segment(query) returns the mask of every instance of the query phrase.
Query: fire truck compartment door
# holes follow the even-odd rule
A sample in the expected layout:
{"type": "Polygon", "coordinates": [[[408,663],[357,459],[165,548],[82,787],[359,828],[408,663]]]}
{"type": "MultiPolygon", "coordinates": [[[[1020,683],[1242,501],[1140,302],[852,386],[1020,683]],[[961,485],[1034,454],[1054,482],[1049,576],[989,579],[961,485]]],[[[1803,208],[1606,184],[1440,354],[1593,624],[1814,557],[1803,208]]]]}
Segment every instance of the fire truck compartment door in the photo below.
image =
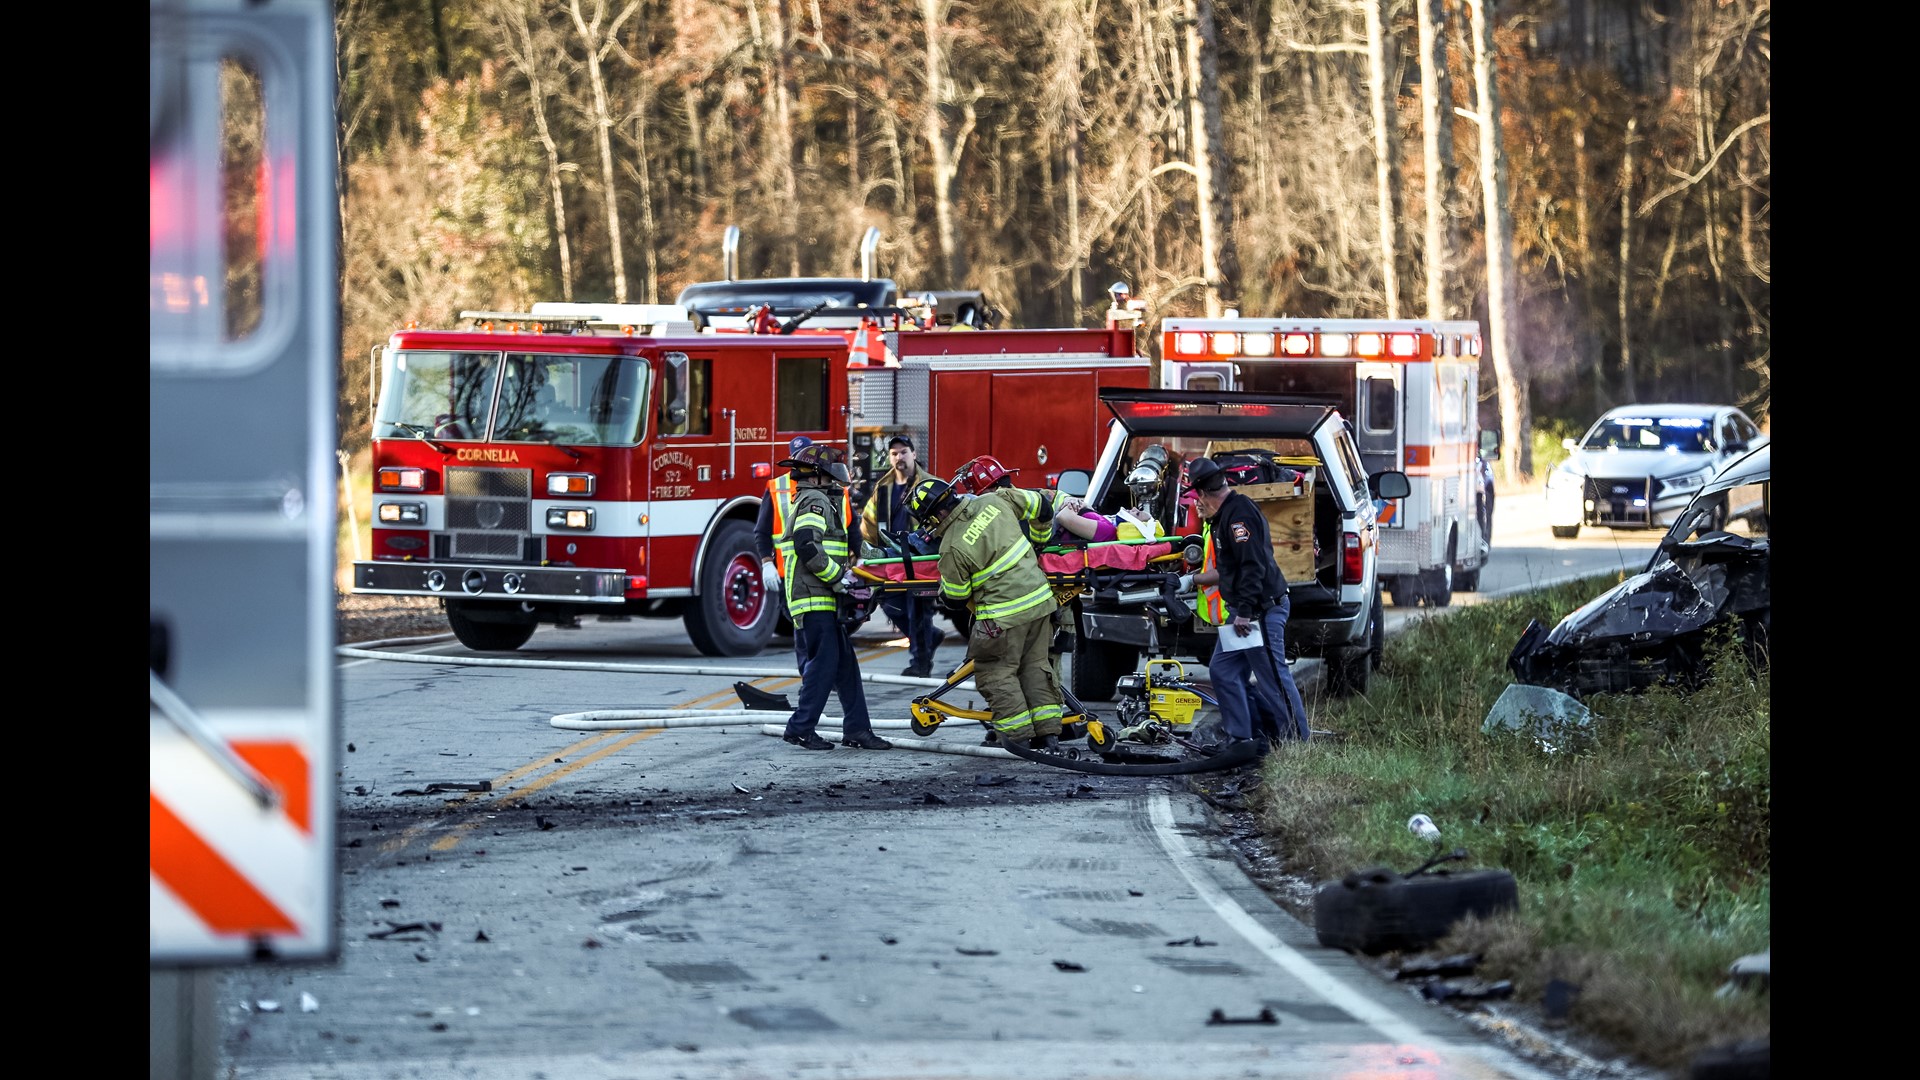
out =
{"type": "Polygon", "coordinates": [[[1099,409],[1097,379],[1093,372],[1055,372],[997,372],[992,376],[989,448],[982,450],[993,454],[1006,468],[1023,470],[1015,482],[1025,488],[1045,487],[1045,475],[1068,467],[1091,468],[1098,456],[1104,423],[1093,411],[1099,409]]]}

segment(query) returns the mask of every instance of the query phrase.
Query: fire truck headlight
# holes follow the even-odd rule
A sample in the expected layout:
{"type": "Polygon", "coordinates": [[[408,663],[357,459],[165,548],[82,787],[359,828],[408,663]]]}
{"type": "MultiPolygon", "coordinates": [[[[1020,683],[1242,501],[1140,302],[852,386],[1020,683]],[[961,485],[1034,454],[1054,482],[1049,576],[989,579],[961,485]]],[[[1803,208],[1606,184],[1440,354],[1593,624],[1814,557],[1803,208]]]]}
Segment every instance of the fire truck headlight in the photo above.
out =
{"type": "Polygon", "coordinates": [[[444,571],[436,569],[428,572],[426,576],[426,587],[433,592],[439,592],[445,589],[447,581],[444,571]]]}
{"type": "Polygon", "coordinates": [[[382,523],[408,525],[425,525],[425,504],[415,503],[381,503],[378,508],[378,518],[382,523]]]}
{"type": "Polygon", "coordinates": [[[377,485],[384,490],[409,491],[425,491],[426,475],[424,468],[384,467],[377,471],[377,485]]]}
{"type": "Polygon", "coordinates": [[[518,594],[524,586],[524,580],[520,574],[508,571],[502,578],[502,589],[509,594],[518,594]]]}
{"type": "Polygon", "coordinates": [[[550,529],[560,529],[580,531],[591,531],[594,527],[594,511],[590,508],[576,508],[554,507],[547,510],[546,523],[550,529]]]}
{"type": "Polygon", "coordinates": [[[595,475],[587,473],[550,473],[547,479],[547,492],[552,495],[591,496],[595,490],[595,475]]]}

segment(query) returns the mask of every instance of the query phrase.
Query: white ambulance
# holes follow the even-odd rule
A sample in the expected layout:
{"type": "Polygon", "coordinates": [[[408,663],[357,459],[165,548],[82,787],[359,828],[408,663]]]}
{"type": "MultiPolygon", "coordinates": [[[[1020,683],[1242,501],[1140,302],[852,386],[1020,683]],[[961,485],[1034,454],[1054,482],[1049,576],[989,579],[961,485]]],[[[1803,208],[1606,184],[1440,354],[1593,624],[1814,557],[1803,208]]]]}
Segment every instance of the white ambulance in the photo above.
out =
{"type": "Polygon", "coordinates": [[[1366,473],[1399,470],[1408,476],[1412,492],[1402,500],[1376,500],[1380,534],[1379,576],[1395,606],[1448,606],[1454,590],[1475,591],[1490,550],[1492,498],[1479,455],[1497,449],[1497,434],[1481,432],[1477,417],[1479,365],[1484,337],[1474,321],[1253,318],[1172,318],[1162,321],[1161,388],[1194,391],[1248,391],[1332,406],[1351,421],[1366,473]]]}

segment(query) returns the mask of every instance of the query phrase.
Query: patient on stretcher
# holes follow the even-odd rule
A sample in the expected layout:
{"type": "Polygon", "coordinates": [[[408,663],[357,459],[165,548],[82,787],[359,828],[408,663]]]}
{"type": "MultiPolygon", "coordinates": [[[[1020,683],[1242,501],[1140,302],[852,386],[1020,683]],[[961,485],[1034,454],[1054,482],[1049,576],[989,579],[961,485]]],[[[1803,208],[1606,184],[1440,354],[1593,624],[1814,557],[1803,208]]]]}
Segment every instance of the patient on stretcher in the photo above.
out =
{"type": "Polygon", "coordinates": [[[1095,512],[1080,498],[1063,498],[1054,518],[1058,531],[1087,543],[1106,543],[1118,540],[1137,540],[1156,539],[1164,533],[1158,522],[1143,514],[1126,508],[1111,516],[1095,512]]]}

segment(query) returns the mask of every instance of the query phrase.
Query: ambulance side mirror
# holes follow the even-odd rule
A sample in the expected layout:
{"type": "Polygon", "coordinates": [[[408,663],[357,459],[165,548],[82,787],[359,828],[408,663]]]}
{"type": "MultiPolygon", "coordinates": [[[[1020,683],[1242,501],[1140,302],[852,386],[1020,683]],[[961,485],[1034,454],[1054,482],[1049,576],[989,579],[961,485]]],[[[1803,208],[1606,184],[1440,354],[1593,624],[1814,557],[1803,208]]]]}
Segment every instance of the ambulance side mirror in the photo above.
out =
{"type": "Polygon", "coordinates": [[[1493,429],[1482,429],[1479,434],[1479,451],[1482,457],[1491,460],[1498,458],[1500,453],[1500,435],[1498,431],[1493,429]]]}
{"type": "Polygon", "coordinates": [[[1369,476],[1369,483],[1376,497],[1383,499],[1396,499],[1408,497],[1411,490],[1409,481],[1405,473],[1393,470],[1388,470],[1369,476]]]}
{"type": "Polygon", "coordinates": [[[1061,494],[1076,497],[1084,497],[1090,489],[1090,473],[1080,469],[1071,469],[1060,472],[1057,489],[1061,494]]]}

